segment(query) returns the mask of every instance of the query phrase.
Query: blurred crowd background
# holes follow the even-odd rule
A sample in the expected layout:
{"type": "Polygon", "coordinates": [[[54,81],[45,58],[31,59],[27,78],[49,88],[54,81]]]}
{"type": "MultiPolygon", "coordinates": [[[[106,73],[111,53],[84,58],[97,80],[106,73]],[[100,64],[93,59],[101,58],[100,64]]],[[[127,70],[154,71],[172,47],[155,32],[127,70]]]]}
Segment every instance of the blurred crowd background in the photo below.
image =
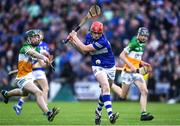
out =
{"type": "MultiPolygon", "coordinates": [[[[0,89],[9,89],[14,88],[13,80],[13,76],[8,76],[8,72],[17,68],[18,51],[24,41],[24,32],[30,29],[42,29],[45,35],[44,41],[47,42],[55,59],[54,65],[56,70],[55,72],[50,69],[47,69],[47,75],[49,82],[63,78],[65,78],[65,83],[70,84],[75,96],[76,95],[73,84],[78,81],[96,81],[91,71],[90,56],[86,55],[82,55],[69,45],[63,45],[62,40],[66,38],[69,32],[78,25],[81,20],[86,14],[90,5],[96,1],[94,0],[0,0],[0,89]]],[[[127,44],[130,39],[135,36],[139,27],[142,26],[149,28],[150,34],[149,40],[146,47],[143,59],[151,64],[153,69],[148,81],[149,96],[149,100],[153,100],[165,102],[169,100],[176,99],[180,94],[180,2],[177,0],[104,0],[103,7],[103,14],[97,20],[104,22],[104,32],[111,44],[116,58],[116,66],[123,66],[122,60],[118,59],[120,53],[127,44]]],[[[85,35],[88,32],[92,19],[78,32],[78,36],[83,40],[85,35]]],[[[116,83],[120,84],[119,78],[120,72],[117,73],[116,83]]]]}

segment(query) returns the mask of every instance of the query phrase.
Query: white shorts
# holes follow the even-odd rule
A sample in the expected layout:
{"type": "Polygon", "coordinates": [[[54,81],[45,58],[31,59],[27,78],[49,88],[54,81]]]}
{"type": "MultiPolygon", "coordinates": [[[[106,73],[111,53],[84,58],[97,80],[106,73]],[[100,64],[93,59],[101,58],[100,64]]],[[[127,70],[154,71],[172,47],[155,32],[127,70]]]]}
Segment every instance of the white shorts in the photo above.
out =
{"type": "Polygon", "coordinates": [[[95,76],[97,76],[99,73],[104,72],[107,74],[109,80],[110,80],[114,81],[116,72],[116,67],[114,66],[111,68],[105,68],[98,66],[92,66],[92,70],[95,76]]]}
{"type": "Polygon", "coordinates": [[[121,74],[121,78],[120,76],[121,80],[121,83],[124,84],[131,85],[129,84],[134,84],[134,82],[138,80],[146,82],[145,81],[143,77],[144,76],[138,73],[134,73],[122,71],[121,74]]]}
{"type": "Polygon", "coordinates": [[[33,78],[32,73],[30,73],[25,76],[20,78],[16,78],[15,80],[15,84],[21,89],[23,89],[23,88],[26,84],[30,82],[33,83],[33,78]]]}
{"type": "Polygon", "coordinates": [[[41,70],[35,70],[32,72],[33,76],[34,81],[35,80],[42,79],[46,79],[46,76],[45,71],[41,70]]]}

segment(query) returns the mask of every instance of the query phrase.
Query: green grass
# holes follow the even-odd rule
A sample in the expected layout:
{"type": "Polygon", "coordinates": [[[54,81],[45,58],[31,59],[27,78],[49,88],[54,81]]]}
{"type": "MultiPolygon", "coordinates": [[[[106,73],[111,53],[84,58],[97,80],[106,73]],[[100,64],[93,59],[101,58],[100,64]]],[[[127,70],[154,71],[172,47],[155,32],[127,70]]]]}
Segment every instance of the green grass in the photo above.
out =
{"type": "MultiPolygon", "coordinates": [[[[40,110],[35,102],[26,102],[24,105],[22,113],[20,116],[16,116],[15,112],[13,111],[12,107],[15,103],[16,102],[11,102],[7,104],[7,105],[1,102],[0,105],[0,125],[94,125],[94,111],[96,106],[96,102],[54,102],[49,104],[50,109],[54,106],[60,107],[61,110],[53,122],[49,123],[45,117],[42,114],[41,110],[40,110]]],[[[152,113],[155,117],[156,118],[152,121],[146,122],[139,121],[140,114],[140,110],[139,103],[137,102],[113,102],[113,108],[114,112],[118,112],[120,113],[120,117],[117,122],[116,125],[180,125],[180,104],[169,105],[164,103],[152,103],[152,102],[148,104],[148,111],[152,113]]],[[[102,125],[110,125],[105,109],[103,110],[102,125]]]]}

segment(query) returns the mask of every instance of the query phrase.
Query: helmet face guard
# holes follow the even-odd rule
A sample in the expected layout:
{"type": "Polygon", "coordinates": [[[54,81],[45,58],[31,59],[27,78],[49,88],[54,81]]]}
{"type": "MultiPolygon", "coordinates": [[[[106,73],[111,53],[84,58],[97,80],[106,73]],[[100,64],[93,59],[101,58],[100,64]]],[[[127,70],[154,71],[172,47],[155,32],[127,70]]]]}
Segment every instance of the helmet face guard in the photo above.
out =
{"type": "Polygon", "coordinates": [[[141,36],[145,36],[149,37],[149,30],[145,27],[140,27],[138,30],[138,36],[141,35],[141,36]]]}
{"type": "Polygon", "coordinates": [[[25,38],[28,44],[30,44],[34,46],[36,46],[40,44],[38,43],[32,43],[31,40],[32,37],[39,36],[38,32],[36,31],[38,30],[30,30],[25,33],[25,38]]]}
{"type": "Polygon", "coordinates": [[[140,27],[138,30],[137,38],[139,38],[141,42],[146,42],[148,40],[149,34],[149,30],[145,27],[140,27]]]}

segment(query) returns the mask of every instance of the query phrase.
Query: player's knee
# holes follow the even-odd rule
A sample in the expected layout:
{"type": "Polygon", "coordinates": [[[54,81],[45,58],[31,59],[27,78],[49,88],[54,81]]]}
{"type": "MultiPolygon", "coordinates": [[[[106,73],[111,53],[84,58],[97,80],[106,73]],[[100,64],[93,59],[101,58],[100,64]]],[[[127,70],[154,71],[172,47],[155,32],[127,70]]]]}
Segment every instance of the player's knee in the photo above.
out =
{"type": "Polygon", "coordinates": [[[43,93],[48,93],[49,89],[49,87],[45,87],[44,89],[43,87],[43,93]]]}
{"type": "Polygon", "coordinates": [[[141,95],[147,95],[148,93],[148,89],[144,89],[141,91],[141,95]]]}
{"type": "Polygon", "coordinates": [[[47,96],[49,89],[44,89],[43,92],[43,94],[46,94],[47,96]]]}
{"type": "Polygon", "coordinates": [[[126,99],[127,95],[125,94],[121,94],[120,98],[122,99],[126,99]]]}
{"type": "Polygon", "coordinates": [[[102,86],[102,89],[103,93],[109,93],[110,91],[110,90],[109,86],[102,86]]]}
{"type": "Polygon", "coordinates": [[[42,96],[43,94],[44,93],[40,90],[37,90],[35,93],[36,96],[42,96]]]}

